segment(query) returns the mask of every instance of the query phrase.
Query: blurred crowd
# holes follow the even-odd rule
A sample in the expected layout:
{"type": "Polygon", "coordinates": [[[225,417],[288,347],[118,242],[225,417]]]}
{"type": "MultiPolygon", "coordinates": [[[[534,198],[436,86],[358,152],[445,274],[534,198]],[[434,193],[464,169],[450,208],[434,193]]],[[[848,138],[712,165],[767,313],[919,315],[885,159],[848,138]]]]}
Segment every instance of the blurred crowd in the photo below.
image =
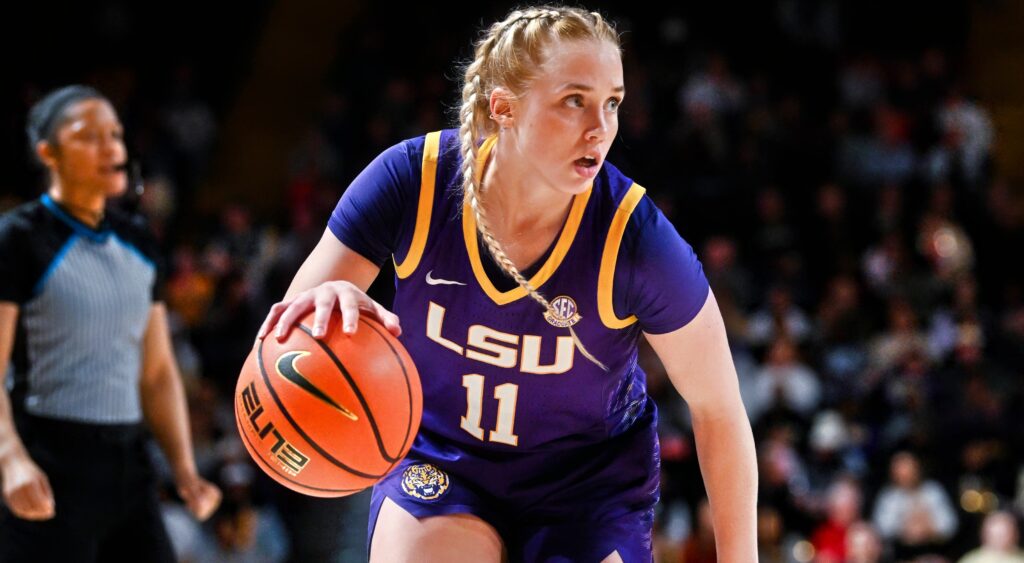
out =
{"type": "MultiPolygon", "coordinates": [[[[893,52],[851,45],[836,2],[808,3],[782,0],[770,12],[772,48],[758,57],[743,56],[698,33],[686,18],[624,19],[627,99],[621,109],[619,137],[609,160],[645,187],[697,253],[724,314],[745,407],[755,432],[760,472],[758,531],[762,562],[1023,562],[1017,526],[1024,509],[1024,429],[1012,416],[1024,390],[1024,262],[1013,257],[1024,236],[1024,220],[1010,185],[992,164],[994,125],[965,80],[959,45],[925,43],[893,52]]],[[[182,561],[364,561],[367,495],[337,500],[312,499],[284,491],[253,465],[237,437],[231,403],[236,376],[268,307],[282,296],[292,276],[320,236],[343,188],[378,152],[405,138],[450,125],[458,85],[435,72],[410,67],[388,72],[369,68],[388,54],[380,28],[353,26],[359,57],[338,57],[318,115],[290,159],[289,179],[278,216],[256,216],[246,202],[233,203],[207,218],[188,209],[216,151],[220,115],[184,64],[166,78],[174,87],[155,99],[106,89],[123,114],[134,153],[144,156],[144,187],[126,203],[147,214],[167,253],[165,298],[172,314],[176,354],[186,381],[198,467],[225,490],[225,504],[207,525],[196,525],[167,488],[166,519],[182,561]],[[345,83],[345,76],[365,77],[358,92],[345,83]]],[[[686,407],[648,346],[640,350],[650,392],[661,405],[663,492],[655,529],[658,561],[714,562],[713,535],[686,407]]],[[[393,292],[393,273],[385,269],[369,294],[387,305],[393,292]]],[[[441,40],[425,47],[444,69],[452,62],[452,46],[441,40]]]]}

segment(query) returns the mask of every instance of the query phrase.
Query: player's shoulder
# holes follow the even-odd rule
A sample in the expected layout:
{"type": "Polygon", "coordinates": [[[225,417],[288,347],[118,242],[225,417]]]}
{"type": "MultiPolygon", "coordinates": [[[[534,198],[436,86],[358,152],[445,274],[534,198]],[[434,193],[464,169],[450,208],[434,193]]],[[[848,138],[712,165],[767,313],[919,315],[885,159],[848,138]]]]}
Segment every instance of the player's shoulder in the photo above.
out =
{"type": "Polygon", "coordinates": [[[401,155],[416,163],[422,162],[428,143],[437,143],[437,156],[442,157],[459,154],[460,148],[458,129],[451,128],[427,132],[413,137],[405,138],[395,143],[383,152],[397,156],[401,155]]]}
{"type": "Polygon", "coordinates": [[[457,169],[459,165],[460,143],[457,129],[442,129],[399,140],[384,150],[377,156],[376,161],[370,168],[375,171],[383,171],[390,177],[417,184],[426,158],[434,159],[440,166],[457,169]]]}
{"type": "Polygon", "coordinates": [[[609,162],[605,162],[598,177],[603,177],[602,188],[596,195],[603,200],[602,205],[612,213],[611,220],[625,222],[621,227],[622,238],[625,247],[638,240],[651,239],[652,242],[667,235],[682,238],[671,221],[663,213],[646,187],[627,176],[609,162]]]}
{"type": "Polygon", "coordinates": [[[658,212],[656,205],[647,193],[646,187],[630,178],[610,162],[606,161],[602,166],[594,185],[593,197],[597,199],[597,204],[608,212],[616,216],[627,218],[630,229],[640,226],[658,212]]]}

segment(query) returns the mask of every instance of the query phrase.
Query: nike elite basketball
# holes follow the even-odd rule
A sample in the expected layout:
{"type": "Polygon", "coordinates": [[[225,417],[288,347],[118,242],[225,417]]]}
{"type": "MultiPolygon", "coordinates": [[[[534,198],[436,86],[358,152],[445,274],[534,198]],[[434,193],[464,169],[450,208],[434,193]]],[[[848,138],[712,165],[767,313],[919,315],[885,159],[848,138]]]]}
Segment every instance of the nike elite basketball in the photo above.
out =
{"type": "Polygon", "coordinates": [[[376,483],[405,457],[418,431],[422,409],[422,395],[418,373],[404,347],[376,320],[363,314],[355,335],[344,335],[337,312],[329,324],[326,336],[319,340],[312,338],[312,312],[280,342],[271,335],[256,343],[241,372],[236,389],[235,406],[236,421],[244,444],[256,463],[271,477],[295,491],[318,497],[337,497],[356,493],[376,483]]]}

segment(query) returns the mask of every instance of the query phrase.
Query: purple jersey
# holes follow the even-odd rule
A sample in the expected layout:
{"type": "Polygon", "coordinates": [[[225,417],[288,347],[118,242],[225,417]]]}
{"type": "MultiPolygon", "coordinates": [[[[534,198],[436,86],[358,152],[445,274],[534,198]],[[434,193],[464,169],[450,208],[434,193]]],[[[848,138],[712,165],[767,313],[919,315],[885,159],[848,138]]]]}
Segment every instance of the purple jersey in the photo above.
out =
{"type": "MultiPolygon", "coordinates": [[[[479,239],[473,213],[462,207],[458,131],[446,130],[398,143],[380,156],[348,187],[328,225],[341,242],[379,265],[390,257],[396,264],[396,295],[393,309],[403,322],[402,341],[418,367],[423,390],[423,421],[409,456],[374,489],[369,534],[385,496],[417,517],[468,511],[496,526],[515,560],[543,559],[554,553],[574,553],[569,559],[600,559],[615,549],[627,560],[650,559],[651,510],[658,497],[658,454],[654,403],[647,397],[645,375],[636,362],[639,333],[667,333],[685,325],[697,315],[708,295],[709,286],[694,252],[639,187],[606,161],[589,189],[575,196],[563,228],[543,257],[522,272],[554,306],[549,314],[497,268],[479,239]],[[568,326],[609,371],[588,360],[575,348],[568,326]],[[571,533],[557,527],[572,522],[595,522],[571,533]]],[[[479,174],[497,138],[491,136],[479,147],[479,174]]]]}
{"type": "MultiPolygon", "coordinates": [[[[624,430],[638,416],[646,400],[645,377],[636,360],[639,332],[665,333],[685,325],[701,310],[709,287],[695,255],[640,187],[606,161],[590,189],[574,197],[569,216],[549,252],[525,272],[533,284],[555,307],[550,316],[518,286],[502,292],[484,267],[492,260],[478,239],[474,215],[462,208],[458,131],[446,130],[410,140],[376,161],[355,181],[334,212],[329,226],[343,243],[379,263],[383,253],[390,251],[396,263],[397,287],[393,310],[401,319],[404,331],[401,339],[420,371],[424,400],[423,429],[471,447],[524,453],[600,442],[624,430]],[[576,350],[568,329],[571,324],[586,348],[610,369],[607,373],[576,350]],[[418,169],[412,169],[416,157],[421,155],[418,169]]],[[[479,173],[497,137],[490,137],[481,147],[479,173]]]]}

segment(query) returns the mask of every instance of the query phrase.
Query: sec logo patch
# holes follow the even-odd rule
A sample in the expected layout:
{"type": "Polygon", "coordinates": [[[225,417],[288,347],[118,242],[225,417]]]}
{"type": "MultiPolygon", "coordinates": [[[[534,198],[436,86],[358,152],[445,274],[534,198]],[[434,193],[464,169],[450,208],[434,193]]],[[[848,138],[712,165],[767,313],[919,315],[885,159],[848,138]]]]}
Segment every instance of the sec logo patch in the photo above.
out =
{"type": "Polygon", "coordinates": [[[544,315],[549,324],[557,327],[564,328],[572,326],[579,322],[581,318],[576,303],[571,297],[564,295],[559,295],[550,302],[551,307],[544,315]]]}

